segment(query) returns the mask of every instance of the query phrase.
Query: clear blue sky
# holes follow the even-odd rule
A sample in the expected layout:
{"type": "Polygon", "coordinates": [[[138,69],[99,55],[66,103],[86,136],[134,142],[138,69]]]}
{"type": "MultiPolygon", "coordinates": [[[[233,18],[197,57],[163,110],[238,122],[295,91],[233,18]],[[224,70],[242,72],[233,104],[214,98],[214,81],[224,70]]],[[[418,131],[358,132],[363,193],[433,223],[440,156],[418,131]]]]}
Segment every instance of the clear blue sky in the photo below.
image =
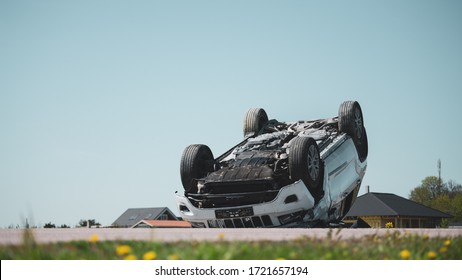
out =
{"type": "Polygon", "coordinates": [[[462,1],[99,1],[0,1],[0,227],[22,224],[25,218],[39,226],[49,222],[74,226],[81,219],[95,219],[104,225],[112,223],[126,208],[166,206],[176,212],[174,192],[183,191],[178,172],[183,148],[192,143],[208,144],[216,157],[242,139],[242,123],[245,112],[252,107],[263,107],[271,118],[288,121],[336,116],[339,104],[345,100],[358,100],[362,106],[370,145],[367,172],[362,186],[370,185],[372,191],[394,193],[404,197],[428,175],[437,175],[437,160],[441,158],[443,179],[462,183],[462,113],[462,1]]]}

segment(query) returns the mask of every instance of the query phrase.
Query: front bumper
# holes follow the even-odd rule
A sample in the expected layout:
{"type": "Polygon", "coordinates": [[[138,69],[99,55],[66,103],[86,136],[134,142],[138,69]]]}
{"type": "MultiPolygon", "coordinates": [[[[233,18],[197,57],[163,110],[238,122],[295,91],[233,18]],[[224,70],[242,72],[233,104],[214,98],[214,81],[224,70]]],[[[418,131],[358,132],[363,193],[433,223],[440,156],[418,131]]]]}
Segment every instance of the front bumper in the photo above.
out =
{"type": "Polygon", "coordinates": [[[246,227],[250,228],[261,227],[275,227],[282,226],[287,227],[294,226],[302,222],[306,222],[310,219],[314,205],[314,199],[311,195],[302,181],[298,181],[293,184],[281,188],[275,199],[269,202],[251,205],[221,208],[198,208],[192,205],[187,197],[180,195],[176,195],[177,206],[181,216],[184,220],[188,221],[195,227],[226,228],[242,228],[246,227]]]}

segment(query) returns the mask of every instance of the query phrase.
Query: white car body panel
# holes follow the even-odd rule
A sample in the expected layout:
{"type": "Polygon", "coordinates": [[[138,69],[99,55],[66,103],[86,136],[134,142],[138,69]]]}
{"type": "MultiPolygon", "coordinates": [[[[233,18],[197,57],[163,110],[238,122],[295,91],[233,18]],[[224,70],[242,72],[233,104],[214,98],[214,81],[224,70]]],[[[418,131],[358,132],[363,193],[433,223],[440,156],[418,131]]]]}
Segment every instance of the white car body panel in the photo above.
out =
{"type": "MultiPolygon", "coordinates": [[[[281,226],[277,217],[300,211],[306,211],[310,214],[306,217],[304,222],[308,223],[312,220],[328,220],[329,213],[328,209],[335,209],[340,210],[341,203],[344,197],[352,192],[355,188],[359,188],[367,166],[366,162],[361,163],[356,153],[352,140],[347,135],[342,135],[330,148],[329,153],[320,154],[325,163],[324,184],[325,194],[323,199],[315,206],[314,198],[307,189],[304,183],[300,180],[293,184],[281,188],[277,197],[273,201],[265,203],[250,205],[246,206],[253,208],[254,216],[269,216],[274,227],[281,226]],[[287,204],[283,202],[289,195],[297,195],[298,201],[287,204]]],[[[195,225],[204,225],[208,227],[208,222],[216,220],[215,211],[223,208],[215,208],[199,209],[192,205],[190,201],[183,195],[176,194],[176,200],[181,217],[195,225]]],[[[333,220],[337,219],[340,213],[332,212],[333,220]]],[[[238,206],[236,207],[228,207],[225,209],[240,209],[244,206],[238,206]]],[[[300,223],[295,223],[292,225],[283,225],[286,226],[296,226],[300,223]]],[[[220,220],[218,227],[222,227],[220,220]]],[[[246,217],[235,217],[241,219],[246,217]]]]}
{"type": "MultiPolygon", "coordinates": [[[[344,114],[343,119],[339,117],[310,121],[288,122],[268,121],[259,132],[254,135],[245,129],[245,140],[214,160],[214,169],[202,178],[192,179],[194,190],[187,189],[184,182],[185,193],[175,195],[180,216],[195,227],[212,227],[216,228],[235,227],[310,227],[332,223],[338,223],[350,208],[356,198],[367,167],[367,135],[362,123],[362,114],[358,103],[353,101],[346,101],[340,106],[339,115],[344,114]],[[305,176],[300,179],[292,177],[291,168],[298,168],[299,162],[307,164],[305,160],[290,160],[303,154],[310,154],[310,150],[299,150],[302,144],[309,141],[311,146],[318,148],[318,156],[308,157],[308,168],[313,158],[318,160],[319,174],[316,180],[311,182],[305,176]],[[350,125],[346,131],[340,129],[340,119],[344,126],[350,125]],[[312,187],[315,181],[320,185],[316,188],[312,187]]],[[[194,149],[187,149],[189,158],[182,162],[182,168],[193,162],[190,155],[200,145],[192,145],[194,149]]]]}

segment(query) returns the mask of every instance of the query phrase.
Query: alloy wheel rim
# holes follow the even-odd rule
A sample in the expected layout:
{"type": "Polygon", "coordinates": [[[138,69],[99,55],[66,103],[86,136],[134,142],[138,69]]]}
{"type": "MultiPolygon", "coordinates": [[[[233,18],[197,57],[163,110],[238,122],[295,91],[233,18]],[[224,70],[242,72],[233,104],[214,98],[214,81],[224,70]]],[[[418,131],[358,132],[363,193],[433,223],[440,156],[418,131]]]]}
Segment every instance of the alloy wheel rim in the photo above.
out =
{"type": "Polygon", "coordinates": [[[316,181],[319,175],[319,167],[320,169],[319,162],[319,156],[314,145],[312,145],[309,147],[308,158],[308,170],[310,178],[314,181],[316,181]]]}
{"type": "Polygon", "coordinates": [[[360,110],[357,108],[356,107],[355,113],[355,117],[354,121],[355,127],[355,131],[357,139],[361,139],[363,131],[363,127],[362,125],[363,121],[362,120],[362,116],[360,110]]]}

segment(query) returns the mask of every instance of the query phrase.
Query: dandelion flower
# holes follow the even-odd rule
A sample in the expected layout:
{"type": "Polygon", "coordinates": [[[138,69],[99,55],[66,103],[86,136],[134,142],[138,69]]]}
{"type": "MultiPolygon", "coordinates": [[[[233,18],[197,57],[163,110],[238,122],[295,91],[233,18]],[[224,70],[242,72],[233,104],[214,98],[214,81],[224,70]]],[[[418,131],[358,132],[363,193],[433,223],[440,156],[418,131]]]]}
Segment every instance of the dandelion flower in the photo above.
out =
{"type": "Polygon", "coordinates": [[[277,260],[284,260],[286,259],[282,257],[278,257],[278,258],[275,259],[277,260]]]}
{"type": "Polygon", "coordinates": [[[218,236],[219,241],[220,240],[224,240],[225,236],[225,234],[223,233],[219,233],[218,236]]]}
{"type": "Polygon", "coordinates": [[[119,256],[127,255],[131,253],[131,251],[132,251],[130,246],[126,245],[118,245],[116,249],[116,254],[119,256]]]}
{"type": "Polygon", "coordinates": [[[446,247],[441,247],[439,250],[440,254],[441,252],[442,254],[447,252],[448,248],[446,247]]]}
{"type": "Polygon", "coordinates": [[[97,234],[93,234],[93,236],[92,234],[89,240],[91,243],[95,243],[99,241],[99,236],[97,234]]]}
{"type": "Polygon", "coordinates": [[[444,242],[444,246],[449,247],[451,244],[451,240],[447,239],[449,240],[445,240],[444,242]]]}
{"type": "Polygon", "coordinates": [[[180,260],[180,257],[178,255],[174,254],[170,255],[168,257],[169,260],[180,260]]]}
{"type": "Polygon", "coordinates": [[[406,260],[410,258],[411,254],[409,250],[405,249],[401,251],[400,254],[401,259],[406,260]]]}
{"type": "Polygon", "coordinates": [[[433,251],[431,251],[427,253],[427,258],[430,259],[435,259],[437,255],[437,253],[433,251]]]}
{"type": "Polygon", "coordinates": [[[137,258],[135,255],[131,254],[127,255],[124,259],[125,260],[136,260],[137,258]]]}
{"type": "Polygon", "coordinates": [[[143,260],[153,260],[157,258],[157,254],[153,251],[150,251],[146,252],[143,256],[143,260]]]}

